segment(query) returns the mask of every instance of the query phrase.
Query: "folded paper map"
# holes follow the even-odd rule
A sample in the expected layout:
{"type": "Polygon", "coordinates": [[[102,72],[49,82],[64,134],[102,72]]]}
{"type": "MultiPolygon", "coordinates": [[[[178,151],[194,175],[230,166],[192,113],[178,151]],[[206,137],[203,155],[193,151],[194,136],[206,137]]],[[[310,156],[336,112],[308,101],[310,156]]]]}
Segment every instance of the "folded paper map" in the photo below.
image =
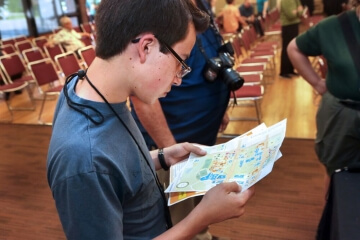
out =
{"type": "Polygon", "coordinates": [[[261,124],[248,132],[225,143],[210,147],[206,146],[199,146],[208,152],[205,156],[198,156],[191,153],[188,159],[171,166],[170,171],[170,181],[169,186],[165,191],[169,196],[168,204],[169,206],[191,197],[203,195],[214,186],[223,182],[236,182],[242,187],[242,191],[246,190],[271,172],[275,161],[281,157],[280,147],[285,137],[286,125],[286,118],[268,128],[265,124],[261,124]]]}

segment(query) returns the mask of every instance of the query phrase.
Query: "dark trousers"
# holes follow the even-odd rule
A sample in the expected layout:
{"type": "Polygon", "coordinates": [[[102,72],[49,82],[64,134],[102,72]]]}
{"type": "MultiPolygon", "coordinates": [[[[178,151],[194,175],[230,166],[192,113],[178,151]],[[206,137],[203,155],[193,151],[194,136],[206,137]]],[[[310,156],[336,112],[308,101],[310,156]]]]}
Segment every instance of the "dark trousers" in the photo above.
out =
{"type": "Polygon", "coordinates": [[[287,51],[287,47],[290,42],[293,38],[297,37],[299,33],[299,24],[297,23],[295,24],[284,26],[282,26],[282,34],[281,32],[282,38],[282,43],[281,62],[280,75],[289,74],[293,73],[294,72],[294,68],[288,56],[287,51]]]}
{"type": "Polygon", "coordinates": [[[249,25],[253,25],[257,34],[261,35],[259,36],[264,36],[264,32],[263,30],[260,22],[259,19],[255,19],[253,22],[247,21],[246,21],[249,25]]]}

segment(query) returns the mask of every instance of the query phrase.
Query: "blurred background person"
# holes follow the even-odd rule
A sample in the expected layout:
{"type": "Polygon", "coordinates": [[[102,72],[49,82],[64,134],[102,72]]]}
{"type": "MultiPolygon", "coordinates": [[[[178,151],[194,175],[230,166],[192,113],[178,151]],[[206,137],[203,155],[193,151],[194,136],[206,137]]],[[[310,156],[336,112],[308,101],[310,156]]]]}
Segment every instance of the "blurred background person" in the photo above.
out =
{"type": "Polygon", "coordinates": [[[258,18],[255,16],[253,7],[251,4],[250,0],[244,0],[244,2],[239,8],[240,13],[242,18],[245,20],[247,24],[252,25],[255,29],[258,35],[263,36],[264,36],[264,32],[261,26],[261,24],[258,18]]]}
{"type": "Polygon", "coordinates": [[[325,15],[328,16],[334,15],[338,14],[347,9],[348,0],[323,0],[323,10],[325,15]]]}
{"type": "Polygon", "coordinates": [[[286,50],[288,45],[292,39],[299,35],[299,24],[301,20],[301,16],[302,14],[303,8],[299,0],[280,0],[279,6],[280,8],[281,33],[282,41],[281,61],[280,72],[280,77],[290,79],[294,75],[296,75],[294,68],[289,58],[286,50]]]}
{"type": "MultiPolygon", "coordinates": [[[[205,0],[196,0],[197,6],[208,13],[212,18],[211,24],[205,32],[197,34],[197,40],[186,63],[192,70],[190,73],[182,77],[182,84],[179,86],[172,86],[172,89],[165,98],[158,99],[154,104],[147,104],[134,97],[131,98],[132,108],[132,114],[141,131],[144,138],[149,149],[155,149],[173,145],[175,143],[185,141],[210,146],[216,143],[218,132],[223,132],[229,122],[229,118],[226,112],[229,101],[230,91],[225,83],[222,79],[218,79],[213,82],[208,81],[205,77],[204,70],[207,66],[207,61],[202,51],[203,49],[208,58],[218,57],[218,50],[222,43],[222,39],[213,21],[213,14],[209,2],[205,0]]],[[[180,202],[170,207],[171,216],[173,223],[177,223],[187,216],[198,203],[202,197],[195,197],[180,202]]],[[[228,238],[214,236],[206,228],[192,240],[224,240],[228,238]]],[[[159,170],[158,173],[160,181],[168,187],[169,181],[169,171],[159,170]]]]}
{"type": "Polygon", "coordinates": [[[306,5],[308,8],[309,17],[310,16],[314,15],[313,14],[313,12],[315,8],[314,4],[314,0],[301,0],[301,4],[303,5],[304,9],[306,5]]]}
{"type": "Polygon", "coordinates": [[[73,28],[73,26],[70,18],[66,16],[60,18],[60,20],[61,30],[54,34],[50,40],[44,45],[48,46],[52,46],[55,44],[60,44],[64,47],[66,51],[72,51],[76,53],[77,55],[77,50],[85,46],[81,39],[84,38],[89,38],[91,37],[89,33],[83,32],[76,32],[73,28]]]}
{"type": "Polygon", "coordinates": [[[240,12],[237,6],[234,5],[234,0],[226,0],[226,4],[227,3],[220,13],[219,13],[217,17],[222,19],[222,24],[224,33],[235,33],[241,31],[242,27],[247,26],[247,24],[241,16],[240,12]]]}
{"type": "Polygon", "coordinates": [[[268,0],[256,0],[257,10],[257,15],[262,17],[264,19],[266,18],[269,4],[268,0]]]}

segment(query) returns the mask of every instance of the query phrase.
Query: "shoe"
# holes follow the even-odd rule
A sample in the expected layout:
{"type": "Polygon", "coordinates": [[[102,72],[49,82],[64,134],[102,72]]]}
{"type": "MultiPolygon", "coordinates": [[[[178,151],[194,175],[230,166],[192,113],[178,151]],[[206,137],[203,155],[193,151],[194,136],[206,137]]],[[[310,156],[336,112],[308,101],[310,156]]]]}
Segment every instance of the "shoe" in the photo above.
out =
{"type": "Polygon", "coordinates": [[[289,74],[280,74],[279,76],[282,78],[291,79],[291,75],[289,74]]]}

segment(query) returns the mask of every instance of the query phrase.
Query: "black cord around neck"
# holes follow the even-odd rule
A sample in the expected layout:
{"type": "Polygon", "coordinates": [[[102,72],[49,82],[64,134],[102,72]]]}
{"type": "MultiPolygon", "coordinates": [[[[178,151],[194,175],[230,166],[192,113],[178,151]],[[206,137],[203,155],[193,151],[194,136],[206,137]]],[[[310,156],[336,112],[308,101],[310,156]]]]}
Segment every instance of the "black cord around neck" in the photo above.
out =
{"type": "Polygon", "coordinates": [[[173,226],[172,224],[171,217],[169,209],[167,205],[167,200],[165,195],[164,190],[158,178],[156,173],[153,171],[151,166],[146,156],[137,140],[129,128],[117,113],[110,103],[107,100],[99,90],[95,87],[86,74],[88,69],[85,70],[80,70],[76,73],[71,74],[66,80],[64,87],[64,94],[66,99],[69,106],[80,113],[84,115],[89,119],[95,124],[98,125],[104,122],[104,116],[96,109],[91,106],[76,103],[71,100],[68,95],[67,90],[68,92],[67,85],[74,77],[78,76],[77,80],[85,78],[89,84],[96,92],[102,99],[115,115],[120,122],[125,128],[138,147],[156,182],[157,187],[161,195],[164,207],[165,218],[167,225],[167,229],[169,229],[173,226]],[[74,107],[73,105],[89,108],[95,111],[101,117],[101,121],[96,121],[90,116],[85,112],[79,108],[74,107]]]}

